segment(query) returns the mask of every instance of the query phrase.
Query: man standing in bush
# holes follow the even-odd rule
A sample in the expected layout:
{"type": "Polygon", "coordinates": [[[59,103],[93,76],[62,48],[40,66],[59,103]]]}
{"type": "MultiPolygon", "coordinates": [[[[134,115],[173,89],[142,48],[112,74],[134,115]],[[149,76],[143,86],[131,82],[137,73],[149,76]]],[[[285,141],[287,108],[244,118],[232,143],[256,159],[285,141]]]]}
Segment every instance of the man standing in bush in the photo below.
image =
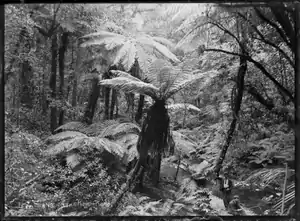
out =
{"type": "Polygon", "coordinates": [[[222,192],[224,205],[227,210],[229,204],[231,200],[231,193],[233,186],[233,181],[229,179],[228,175],[228,171],[224,171],[223,176],[219,176],[218,179],[220,183],[219,184],[219,188],[221,192],[222,192]]]}

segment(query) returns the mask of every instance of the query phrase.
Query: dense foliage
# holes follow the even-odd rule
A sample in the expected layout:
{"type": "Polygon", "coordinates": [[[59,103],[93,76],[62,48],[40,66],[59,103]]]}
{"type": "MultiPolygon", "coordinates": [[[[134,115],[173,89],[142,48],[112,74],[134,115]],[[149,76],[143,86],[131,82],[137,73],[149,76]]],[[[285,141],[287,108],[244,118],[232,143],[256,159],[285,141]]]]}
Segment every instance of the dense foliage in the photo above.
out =
{"type": "Polygon", "coordinates": [[[5,208],[8,215],[164,215],[182,215],[229,214],[217,203],[219,195],[215,188],[214,177],[227,170],[236,183],[235,192],[239,195],[248,215],[259,214],[293,214],[295,204],[294,163],[295,47],[295,8],[293,3],[280,3],[236,5],[225,4],[22,4],[5,6],[5,197],[5,208]]]}

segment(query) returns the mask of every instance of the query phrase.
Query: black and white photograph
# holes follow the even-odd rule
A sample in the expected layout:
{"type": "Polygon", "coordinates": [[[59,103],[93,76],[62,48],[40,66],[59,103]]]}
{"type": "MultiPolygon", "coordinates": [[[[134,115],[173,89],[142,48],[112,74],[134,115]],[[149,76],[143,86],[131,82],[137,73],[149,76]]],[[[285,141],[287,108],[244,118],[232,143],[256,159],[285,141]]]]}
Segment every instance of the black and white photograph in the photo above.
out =
{"type": "Polygon", "coordinates": [[[68,217],[109,216],[134,217],[164,217],[168,220],[200,221],[247,220],[242,217],[262,217],[256,220],[295,220],[300,217],[299,207],[296,203],[296,176],[297,140],[296,130],[300,92],[295,85],[300,86],[300,2],[240,2],[230,3],[220,1],[212,3],[148,3],[25,3],[4,5],[4,60],[2,80],[4,91],[4,143],[1,185],[4,189],[0,217],[68,217]]]}

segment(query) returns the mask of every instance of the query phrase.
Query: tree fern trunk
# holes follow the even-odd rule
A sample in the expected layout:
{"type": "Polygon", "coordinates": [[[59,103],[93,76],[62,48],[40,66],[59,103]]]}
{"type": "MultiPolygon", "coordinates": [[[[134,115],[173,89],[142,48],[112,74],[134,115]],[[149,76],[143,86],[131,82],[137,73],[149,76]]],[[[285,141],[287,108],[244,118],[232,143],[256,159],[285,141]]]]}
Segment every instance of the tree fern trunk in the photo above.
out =
{"type": "Polygon", "coordinates": [[[119,114],[119,105],[118,96],[118,92],[116,95],[116,109],[115,118],[118,118],[119,114]]]}
{"type": "MultiPolygon", "coordinates": [[[[59,49],[59,68],[60,82],[60,86],[59,90],[60,94],[60,98],[62,102],[63,104],[64,102],[64,75],[65,77],[64,73],[65,65],[64,67],[65,61],[65,53],[67,49],[68,39],[68,33],[66,32],[64,32],[61,37],[61,45],[59,49]]],[[[59,126],[64,124],[64,110],[60,110],[59,119],[59,126]]]]}
{"type": "Polygon", "coordinates": [[[105,102],[104,109],[105,107],[104,112],[104,119],[107,120],[109,119],[109,109],[110,93],[110,88],[105,88],[104,91],[104,97],[105,101],[103,102],[105,102]]]}
{"type": "MultiPolygon", "coordinates": [[[[50,82],[49,84],[51,92],[51,97],[53,101],[56,99],[56,91],[57,65],[57,36],[55,33],[52,37],[51,54],[52,54],[51,71],[50,82]]],[[[50,121],[50,129],[53,134],[54,132],[54,131],[57,127],[57,110],[56,106],[52,106],[51,108],[50,121]]]]}
{"type": "Polygon", "coordinates": [[[77,93],[78,87],[77,89],[78,81],[78,76],[80,68],[78,67],[80,67],[80,63],[81,55],[82,51],[80,47],[78,47],[76,55],[76,61],[74,70],[73,75],[73,83],[72,100],[72,106],[75,107],[77,106],[77,93]]]}
{"type": "Polygon", "coordinates": [[[111,99],[110,115],[110,117],[108,118],[113,119],[114,115],[114,110],[116,102],[116,90],[112,89],[111,92],[112,92],[111,99]]]}
{"type": "Polygon", "coordinates": [[[145,97],[144,95],[140,95],[138,106],[138,109],[135,117],[135,121],[138,123],[140,123],[141,117],[142,119],[143,111],[144,101],[145,97]]]}
{"type": "MultiPolygon", "coordinates": [[[[233,115],[233,119],[230,125],[230,127],[227,133],[225,143],[222,148],[219,156],[217,160],[215,168],[215,172],[218,177],[223,162],[225,158],[227,151],[233,137],[238,118],[239,113],[242,101],[243,94],[244,90],[244,78],[247,71],[247,61],[244,57],[240,57],[240,64],[237,76],[237,81],[236,83],[237,87],[237,91],[236,95],[234,99],[233,115]]],[[[246,54],[245,47],[246,42],[245,33],[245,29],[244,31],[242,27],[241,33],[242,31],[242,38],[241,42],[244,48],[240,48],[241,54],[246,54]]]]}
{"type": "Polygon", "coordinates": [[[85,110],[84,117],[84,121],[89,124],[91,124],[94,116],[95,111],[97,104],[98,99],[100,94],[100,87],[98,78],[94,78],[92,81],[92,89],[89,97],[87,106],[85,110]]]}

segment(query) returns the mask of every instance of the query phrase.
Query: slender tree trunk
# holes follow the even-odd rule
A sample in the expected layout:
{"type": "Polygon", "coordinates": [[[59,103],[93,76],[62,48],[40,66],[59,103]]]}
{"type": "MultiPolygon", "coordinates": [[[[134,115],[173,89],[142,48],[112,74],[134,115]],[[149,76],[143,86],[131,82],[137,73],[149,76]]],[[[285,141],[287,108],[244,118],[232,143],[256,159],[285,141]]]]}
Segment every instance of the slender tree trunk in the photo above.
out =
{"type": "MultiPolygon", "coordinates": [[[[296,3],[295,17],[296,17],[295,27],[296,35],[296,47],[294,48],[295,62],[295,67],[296,65],[295,72],[295,111],[296,109],[295,118],[295,122],[296,126],[295,131],[295,154],[296,162],[299,161],[297,162],[299,163],[295,163],[295,170],[297,171],[296,175],[296,179],[299,180],[299,175],[298,171],[300,171],[300,166],[299,162],[300,156],[300,123],[299,125],[300,117],[300,4],[296,3]]],[[[300,210],[296,210],[295,218],[298,220],[300,219],[300,210]]],[[[295,192],[298,193],[300,192],[300,185],[295,185],[295,192]]],[[[299,205],[299,198],[295,197],[296,205],[299,205]]],[[[298,206],[295,208],[298,209],[298,206]]]]}
{"type": "Polygon", "coordinates": [[[114,110],[116,102],[116,97],[117,93],[116,95],[116,90],[112,89],[111,102],[110,115],[110,119],[113,119],[114,115],[114,110]]]}
{"type": "Polygon", "coordinates": [[[77,106],[77,93],[78,87],[77,89],[78,81],[78,76],[80,69],[80,62],[82,50],[80,47],[78,47],[76,55],[76,60],[73,76],[73,83],[72,100],[72,106],[75,107],[77,106]]]}
{"type": "MultiPolygon", "coordinates": [[[[57,69],[57,36],[55,33],[52,37],[52,43],[51,52],[52,56],[51,71],[50,81],[49,86],[50,86],[52,102],[55,101],[56,97],[56,87],[57,69]]],[[[53,134],[54,131],[57,127],[57,110],[56,106],[52,106],[51,108],[50,125],[50,129],[53,134]]]]}
{"type": "Polygon", "coordinates": [[[109,89],[108,87],[104,89],[104,95],[105,103],[104,107],[105,105],[104,109],[105,107],[104,114],[104,119],[107,120],[109,119],[109,108],[110,94],[110,90],[111,92],[110,87],[109,89]]]}
{"type": "MultiPolygon", "coordinates": [[[[66,32],[64,32],[61,37],[61,45],[59,49],[59,66],[60,84],[60,89],[59,87],[60,97],[61,101],[63,102],[65,101],[64,96],[64,71],[65,65],[64,67],[65,61],[65,53],[67,49],[68,39],[68,33],[66,32]]],[[[59,119],[59,126],[64,124],[64,110],[60,110],[59,119]]]]}
{"type": "Polygon", "coordinates": [[[91,124],[94,116],[95,110],[99,96],[100,92],[100,85],[98,85],[98,78],[94,78],[92,82],[92,90],[90,94],[87,106],[85,112],[84,117],[84,121],[89,124],[91,124]]]}
{"type": "Polygon", "coordinates": [[[115,118],[118,118],[119,114],[119,104],[118,97],[118,93],[117,91],[116,98],[116,109],[115,118]]]}
{"type": "Polygon", "coordinates": [[[140,120],[142,119],[143,111],[145,97],[144,95],[140,95],[138,106],[138,109],[135,117],[135,121],[140,124],[141,123],[140,120]]]}
{"type": "MultiPolygon", "coordinates": [[[[247,70],[247,61],[244,57],[240,57],[240,64],[237,76],[237,83],[236,81],[237,91],[235,98],[234,96],[233,109],[233,119],[230,125],[230,127],[227,133],[226,139],[216,163],[215,170],[216,175],[218,176],[227,152],[229,146],[233,137],[237,122],[242,100],[244,89],[244,78],[246,74],[247,70]]],[[[240,37],[242,37],[241,41],[244,47],[245,47],[246,43],[244,28],[243,27],[241,31],[242,36],[240,37]]],[[[245,48],[240,48],[240,50],[242,54],[246,54],[245,48]]],[[[238,22],[238,27],[239,23],[240,22],[236,21],[238,22]]]]}

